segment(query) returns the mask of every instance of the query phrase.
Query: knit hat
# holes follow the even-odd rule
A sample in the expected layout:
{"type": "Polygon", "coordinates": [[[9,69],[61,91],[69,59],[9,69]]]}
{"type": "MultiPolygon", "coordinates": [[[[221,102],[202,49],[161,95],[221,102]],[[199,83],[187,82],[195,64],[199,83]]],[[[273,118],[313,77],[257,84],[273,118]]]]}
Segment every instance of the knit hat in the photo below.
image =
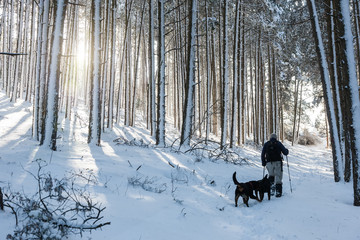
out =
{"type": "Polygon", "coordinates": [[[269,140],[273,139],[277,140],[277,135],[274,133],[272,133],[269,138],[271,139],[269,140]]]}

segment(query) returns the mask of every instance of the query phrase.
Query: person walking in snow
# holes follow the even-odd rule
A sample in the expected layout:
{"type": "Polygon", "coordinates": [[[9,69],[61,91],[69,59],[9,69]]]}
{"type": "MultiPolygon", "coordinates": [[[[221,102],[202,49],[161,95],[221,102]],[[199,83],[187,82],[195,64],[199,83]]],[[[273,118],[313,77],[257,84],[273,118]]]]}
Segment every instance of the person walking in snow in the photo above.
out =
{"type": "Polygon", "coordinates": [[[262,150],[261,158],[262,162],[262,166],[266,167],[268,171],[269,175],[269,179],[271,184],[271,192],[273,196],[275,189],[276,191],[276,197],[282,197],[282,188],[283,166],[283,162],[282,154],[288,155],[289,151],[284,146],[281,142],[277,140],[277,136],[274,132],[270,136],[270,140],[265,143],[262,150]]]}

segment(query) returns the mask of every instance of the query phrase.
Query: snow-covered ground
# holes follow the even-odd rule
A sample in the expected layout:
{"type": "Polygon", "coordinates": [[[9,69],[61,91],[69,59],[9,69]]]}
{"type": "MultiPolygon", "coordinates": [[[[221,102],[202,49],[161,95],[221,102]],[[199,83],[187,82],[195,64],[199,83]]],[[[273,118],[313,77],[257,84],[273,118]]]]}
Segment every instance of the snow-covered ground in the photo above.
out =
{"type": "MultiPolygon", "coordinates": [[[[0,187],[5,187],[10,183],[13,190],[31,192],[36,188],[35,179],[28,173],[37,171],[37,165],[32,161],[40,158],[50,163],[46,170],[60,178],[69,170],[92,169],[100,183],[91,188],[93,196],[105,206],[104,221],[110,221],[111,225],[83,235],[83,239],[131,240],[192,239],[335,239],[360,239],[360,209],[352,205],[353,199],[352,184],[334,183],[330,150],[325,148],[322,144],[310,147],[300,146],[291,147],[288,142],[283,143],[290,150],[289,161],[293,192],[291,194],[287,166],[284,164],[284,197],[261,201],[250,200],[248,209],[241,200],[238,208],[234,207],[234,186],[231,176],[236,170],[238,180],[242,182],[261,179],[264,171],[260,163],[260,150],[249,145],[238,151],[250,164],[240,166],[218,161],[214,162],[187,154],[175,153],[168,148],[142,147],[119,144],[114,140],[119,138],[130,140],[135,138],[137,143],[153,143],[148,131],[142,127],[129,128],[116,125],[112,131],[107,131],[103,134],[101,147],[87,145],[87,117],[81,109],[69,120],[63,121],[59,132],[58,151],[53,152],[44,147],[39,147],[38,142],[31,139],[32,106],[25,102],[9,103],[9,99],[0,91],[0,187]],[[152,182],[150,187],[160,189],[163,193],[155,193],[129,184],[129,179],[147,179],[152,182]]],[[[8,208],[4,212],[0,212],[0,239],[4,239],[15,228],[15,219],[8,208]]],[[[79,239],[78,235],[70,239],[79,239]]]]}

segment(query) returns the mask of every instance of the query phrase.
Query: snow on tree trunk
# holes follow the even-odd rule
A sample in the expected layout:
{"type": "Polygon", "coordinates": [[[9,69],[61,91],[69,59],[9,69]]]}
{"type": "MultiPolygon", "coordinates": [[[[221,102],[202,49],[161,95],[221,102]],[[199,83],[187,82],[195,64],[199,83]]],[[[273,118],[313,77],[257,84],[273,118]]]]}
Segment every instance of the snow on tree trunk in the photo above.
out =
{"type": "MultiPolygon", "coordinates": [[[[11,102],[15,102],[17,98],[19,78],[19,76],[20,60],[21,62],[23,58],[22,56],[18,56],[16,59],[15,68],[14,79],[11,81],[13,82],[12,87],[12,94],[10,100],[11,102]]],[[[18,35],[16,51],[19,52],[23,51],[22,50],[21,45],[22,47],[23,25],[24,21],[23,20],[24,4],[24,0],[21,0],[20,6],[19,23],[18,35]]]]}
{"type": "Polygon", "coordinates": [[[156,140],[156,144],[160,146],[165,146],[165,88],[165,24],[164,20],[165,16],[164,9],[164,0],[158,0],[159,30],[158,54],[158,62],[159,72],[158,76],[159,80],[158,79],[158,84],[157,119],[156,140]]]}
{"type": "Polygon", "coordinates": [[[209,31],[209,20],[208,11],[207,0],[205,0],[206,16],[206,64],[206,68],[207,70],[206,75],[207,79],[206,84],[207,88],[206,89],[206,117],[205,121],[206,129],[205,141],[207,144],[208,138],[209,140],[210,128],[210,110],[211,90],[211,85],[210,66],[210,60],[209,31]]]}
{"type": "Polygon", "coordinates": [[[244,15],[243,10],[244,12],[244,8],[241,3],[240,5],[240,12],[242,16],[239,18],[242,18],[242,25],[241,27],[242,31],[240,31],[241,37],[241,39],[242,37],[240,51],[241,49],[241,63],[240,70],[239,91],[239,105],[238,136],[238,140],[239,144],[241,144],[245,142],[246,127],[247,121],[246,122],[247,108],[246,99],[248,98],[247,81],[246,73],[245,60],[246,62],[245,53],[246,55],[245,48],[245,32],[244,15]]]}
{"type": "MultiPolygon", "coordinates": [[[[8,5],[6,1],[3,1],[3,11],[1,21],[1,30],[3,31],[1,35],[3,37],[2,44],[3,50],[6,50],[7,48],[7,28],[8,28],[7,24],[8,12],[7,7],[8,5]]],[[[1,70],[2,89],[5,89],[6,87],[6,83],[5,79],[7,78],[7,71],[6,66],[7,60],[6,62],[5,57],[1,62],[2,72],[1,70]]]]}
{"type": "Polygon", "coordinates": [[[132,48],[131,39],[131,21],[132,19],[130,15],[131,15],[131,8],[130,11],[127,7],[127,9],[130,13],[127,14],[127,18],[126,39],[126,49],[125,70],[125,114],[124,125],[129,127],[130,123],[130,115],[131,95],[131,85],[132,81],[131,66],[131,56],[132,56],[131,52],[132,48]]]}
{"type": "MultiPolygon", "coordinates": [[[[338,129],[335,120],[335,115],[333,103],[333,98],[331,90],[329,75],[328,67],[323,43],[317,14],[314,0],[307,0],[309,11],[311,17],[311,21],[316,48],[319,64],[322,83],[324,96],[325,98],[326,108],[331,136],[333,156],[333,162],[334,168],[339,169],[336,171],[342,172],[341,155],[340,146],[340,142],[338,136],[338,129]]],[[[335,181],[339,181],[341,179],[335,179],[335,181]]],[[[340,176],[342,177],[342,173],[340,176]]]]}
{"type": "Polygon", "coordinates": [[[111,5],[110,0],[106,0],[104,4],[107,5],[103,8],[105,8],[105,12],[104,14],[106,19],[104,25],[103,25],[105,29],[104,33],[105,35],[105,39],[102,44],[103,44],[101,48],[104,48],[104,52],[105,52],[102,57],[103,69],[102,74],[101,72],[102,80],[101,103],[101,128],[104,132],[105,128],[105,111],[106,91],[108,80],[108,69],[109,63],[108,65],[109,53],[109,49],[110,29],[110,13],[111,5]]]}
{"type": "Polygon", "coordinates": [[[39,83],[39,94],[38,115],[38,122],[39,120],[38,126],[40,126],[39,132],[43,135],[45,130],[43,127],[44,123],[40,124],[42,119],[44,119],[44,113],[45,109],[44,108],[45,94],[46,74],[47,70],[48,42],[48,38],[49,16],[50,0],[45,0],[44,3],[43,13],[42,18],[42,27],[41,48],[40,70],[39,83]]]}
{"type": "Polygon", "coordinates": [[[273,132],[278,133],[279,131],[279,116],[278,97],[278,86],[276,74],[276,69],[275,52],[274,47],[272,47],[272,59],[273,57],[272,64],[272,73],[273,91],[274,96],[273,97],[273,102],[274,116],[273,123],[274,123],[273,130],[274,128],[273,132]]]}
{"type": "Polygon", "coordinates": [[[49,73],[47,93],[48,94],[47,101],[46,117],[45,130],[45,136],[43,144],[50,147],[54,152],[56,149],[57,122],[58,118],[58,96],[59,92],[60,70],[60,62],[61,58],[64,20],[65,6],[66,6],[64,0],[57,0],[55,4],[55,22],[53,30],[51,49],[50,68],[49,73]]]}
{"type": "Polygon", "coordinates": [[[131,119],[130,124],[131,126],[135,126],[136,110],[136,102],[138,85],[138,69],[140,56],[141,36],[143,28],[143,22],[145,9],[145,5],[146,1],[144,1],[143,4],[141,16],[139,33],[138,40],[136,44],[137,44],[135,51],[134,66],[134,77],[132,102],[131,103],[131,119]]]}
{"type": "MultiPolygon", "coordinates": [[[[8,51],[11,53],[13,50],[13,43],[12,45],[13,39],[13,28],[15,24],[14,23],[14,2],[16,1],[11,1],[10,12],[9,32],[8,41],[8,51]]],[[[13,60],[11,57],[9,60],[8,58],[7,70],[8,72],[6,82],[6,92],[7,96],[10,96],[11,82],[12,78],[13,66],[13,60]]]]}
{"type": "Polygon", "coordinates": [[[236,7],[235,12],[236,10],[235,19],[234,39],[233,56],[233,85],[232,106],[232,117],[231,121],[230,142],[230,147],[232,148],[235,143],[236,126],[237,109],[237,105],[238,99],[237,100],[238,90],[237,89],[238,85],[238,59],[239,51],[238,53],[239,31],[239,0],[236,3],[236,7]]]}
{"type": "Polygon", "coordinates": [[[108,123],[107,127],[112,129],[113,125],[113,110],[114,92],[114,88],[116,69],[116,47],[115,49],[116,43],[116,15],[117,5],[116,0],[113,0],[112,5],[112,26],[111,24],[112,30],[112,42],[111,47],[112,51],[111,64],[111,73],[110,82],[109,95],[108,116],[108,123]]]}
{"type": "Polygon", "coordinates": [[[221,112],[222,116],[221,131],[221,138],[220,147],[222,150],[225,146],[227,138],[228,106],[228,95],[229,89],[228,68],[228,35],[227,33],[228,29],[227,4],[227,0],[224,0],[223,5],[223,57],[223,67],[222,76],[223,86],[222,107],[221,112]]]}
{"type": "Polygon", "coordinates": [[[345,97],[349,98],[349,101],[351,105],[351,109],[349,118],[350,121],[349,132],[351,144],[352,162],[353,172],[354,206],[360,206],[360,170],[359,166],[360,156],[360,126],[357,122],[359,121],[360,117],[360,107],[359,90],[356,71],[354,48],[353,44],[353,40],[351,20],[350,21],[351,16],[349,8],[349,0],[341,0],[339,2],[334,0],[334,4],[340,4],[339,6],[341,10],[341,22],[339,20],[340,28],[344,27],[344,34],[341,43],[342,49],[344,52],[345,59],[342,59],[347,63],[343,65],[345,66],[343,80],[344,85],[345,97]]]}
{"type": "Polygon", "coordinates": [[[44,0],[40,0],[38,9],[39,9],[38,29],[37,38],[37,47],[36,64],[35,77],[34,90],[33,111],[32,133],[32,137],[36,139],[37,140],[39,140],[39,130],[38,126],[39,120],[39,101],[40,95],[39,97],[40,81],[40,76],[41,54],[41,46],[42,40],[41,42],[42,34],[42,17],[44,6],[44,0]]]}
{"type": "Polygon", "coordinates": [[[150,116],[151,134],[154,138],[155,136],[156,122],[156,114],[155,93],[155,69],[154,48],[154,17],[153,0],[149,0],[149,30],[150,28],[149,35],[149,54],[150,62],[149,73],[150,79],[149,83],[150,87],[149,91],[150,97],[150,116]]]}
{"type": "MultiPolygon", "coordinates": [[[[345,157],[344,151],[345,147],[344,128],[342,118],[343,118],[342,113],[340,96],[339,81],[336,51],[335,38],[334,14],[333,7],[333,0],[329,0],[325,2],[330,6],[327,12],[328,35],[329,57],[330,64],[329,69],[329,74],[331,82],[333,97],[336,122],[338,129],[339,138],[340,142],[340,148],[342,159],[341,161],[342,165],[341,167],[343,170],[345,161],[344,157],[345,157]]],[[[339,179],[339,175],[338,168],[335,168],[334,171],[335,179],[339,179]]]]}
{"type": "MultiPolygon", "coordinates": [[[[31,77],[28,72],[29,59],[31,55],[31,51],[28,55],[23,58],[24,59],[24,63],[22,64],[21,73],[20,84],[20,88],[19,95],[20,99],[23,99],[24,88],[24,84],[27,88],[28,89],[29,88],[29,84],[32,78],[31,77]],[[27,79],[26,82],[24,82],[25,78],[27,79]]],[[[24,39],[24,50],[22,50],[26,53],[28,52],[28,48],[29,46],[28,41],[29,21],[30,7],[29,0],[26,0],[25,2],[26,7],[25,18],[25,24],[24,28],[25,32],[24,39]]]]}
{"type": "Polygon", "coordinates": [[[32,99],[32,95],[34,91],[34,86],[35,80],[34,76],[35,70],[36,58],[34,57],[34,53],[36,57],[35,47],[37,43],[36,33],[35,28],[37,24],[36,20],[37,22],[36,13],[35,2],[31,1],[32,8],[31,17],[31,23],[30,50],[29,48],[30,55],[28,59],[29,63],[29,64],[25,65],[27,66],[27,72],[24,76],[30,76],[28,80],[28,85],[25,100],[34,103],[34,99],[32,99]]]}
{"type": "Polygon", "coordinates": [[[191,0],[189,4],[189,11],[191,15],[189,23],[190,33],[188,36],[189,45],[188,50],[187,76],[185,90],[185,101],[184,108],[185,108],[182,127],[181,140],[180,144],[182,145],[189,146],[191,137],[192,124],[193,120],[194,101],[193,96],[194,96],[195,78],[195,44],[196,34],[197,4],[197,0],[191,0]]]}
{"type": "Polygon", "coordinates": [[[92,37],[92,42],[91,46],[93,46],[92,52],[91,81],[91,90],[90,97],[91,95],[90,103],[89,126],[88,143],[94,143],[94,140],[97,145],[100,145],[101,129],[101,123],[100,90],[100,79],[99,75],[100,67],[100,0],[92,0],[92,37]]]}

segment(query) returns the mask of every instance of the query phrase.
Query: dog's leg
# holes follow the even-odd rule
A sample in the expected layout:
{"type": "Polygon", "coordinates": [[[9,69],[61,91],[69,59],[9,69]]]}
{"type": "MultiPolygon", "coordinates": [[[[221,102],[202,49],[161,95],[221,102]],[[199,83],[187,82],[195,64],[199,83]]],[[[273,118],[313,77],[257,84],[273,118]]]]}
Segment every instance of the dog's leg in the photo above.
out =
{"type": "Polygon", "coordinates": [[[260,200],[262,201],[264,197],[264,192],[261,191],[260,194],[260,200]]]}
{"type": "Polygon", "coordinates": [[[248,196],[252,199],[254,199],[258,200],[258,197],[256,195],[255,197],[253,193],[252,193],[248,196]]]}
{"type": "Polygon", "coordinates": [[[249,197],[247,197],[243,198],[244,205],[245,203],[247,207],[249,207],[248,203],[249,199],[249,197]]]}
{"type": "Polygon", "coordinates": [[[258,190],[255,190],[255,196],[257,201],[262,202],[259,200],[258,191],[258,190]]]}
{"type": "Polygon", "coordinates": [[[235,207],[239,206],[238,205],[238,203],[239,195],[235,193],[235,207]]]}
{"type": "Polygon", "coordinates": [[[260,202],[260,197],[259,199],[260,195],[259,197],[259,192],[260,191],[256,190],[255,191],[256,200],[260,202]]]}
{"type": "Polygon", "coordinates": [[[255,190],[256,194],[256,200],[260,202],[262,201],[261,195],[261,191],[257,190],[255,190]]]}

